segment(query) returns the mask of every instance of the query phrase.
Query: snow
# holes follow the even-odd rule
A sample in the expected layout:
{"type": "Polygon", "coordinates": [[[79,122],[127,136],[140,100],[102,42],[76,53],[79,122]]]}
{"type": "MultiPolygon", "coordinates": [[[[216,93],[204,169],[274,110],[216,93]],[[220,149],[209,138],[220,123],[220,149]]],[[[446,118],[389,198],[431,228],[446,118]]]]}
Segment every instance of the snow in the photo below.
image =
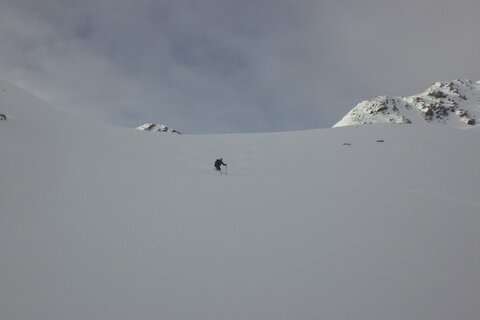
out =
{"type": "Polygon", "coordinates": [[[438,82],[433,85],[422,93],[408,97],[397,97],[379,96],[369,100],[362,101],[338,122],[333,127],[338,127],[352,125],[380,123],[398,123],[402,124],[419,123],[440,124],[460,128],[467,128],[476,124],[478,118],[480,118],[480,82],[475,83],[469,80],[455,80],[451,82],[438,82]]]}
{"type": "Polygon", "coordinates": [[[153,132],[167,132],[181,134],[181,132],[177,131],[178,130],[168,128],[166,125],[160,124],[150,123],[146,123],[135,128],[138,130],[153,132]]]}
{"type": "Polygon", "coordinates": [[[77,118],[50,107],[22,90],[0,82],[0,113],[6,114],[7,120],[0,123],[0,318],[13,320],[92,319],[386,319],[478,319],[480,315],[480,209],[479,126],[464,130],[448,126],[408,125],[353,126],[288,133],[203,135],[144,134],[136,130],[107,126],[77,118]],[[228,165],[228,176],[213,171],[213,161],[222,156],[228,165]]]}

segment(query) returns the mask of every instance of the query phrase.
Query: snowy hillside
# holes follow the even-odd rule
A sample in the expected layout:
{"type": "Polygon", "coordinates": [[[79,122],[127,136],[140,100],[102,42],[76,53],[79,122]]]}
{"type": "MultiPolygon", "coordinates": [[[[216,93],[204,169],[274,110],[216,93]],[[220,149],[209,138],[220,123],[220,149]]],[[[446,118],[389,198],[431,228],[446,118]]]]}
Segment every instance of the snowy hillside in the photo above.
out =
{"type": "Polygon", "coordinates": [[[20,89],[0,82],[0,112],[8,118],[0,123],[0,320],[49,320],[268,319],[443,320],[480,318],[480,171],[477,166],[480,155],[480,125],[465,131],[446,126],[394,125],[359,126],[288,133],[205,135],[144,134],[136,130],[106,126],[79,119],[52,108],[20,89]],[[228,164],[228,174],[213,172],[213,161],[221,155],[228,164]]]}
{"type": "Polygon", "coordinates": [[[442,82],[438,82],[420,94],[408,97],[393,97],[381,96],[361,102],[338,122],[334,127],[362,124],[381,123],[434,123],[447,124],[454,127],[469,127],[477,124],[477,119],[480,119],[480,81],[475,83],[468,80],[456,80],[448,83],[442,82]]]}

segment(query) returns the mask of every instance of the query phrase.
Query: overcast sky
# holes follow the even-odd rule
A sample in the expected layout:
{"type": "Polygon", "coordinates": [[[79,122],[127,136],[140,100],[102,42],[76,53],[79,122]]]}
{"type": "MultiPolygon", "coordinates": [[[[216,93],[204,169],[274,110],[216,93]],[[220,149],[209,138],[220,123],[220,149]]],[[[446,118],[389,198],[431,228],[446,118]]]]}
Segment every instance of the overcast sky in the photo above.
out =
{"type": "Polygon", "coordinates": [[[360,101],[378,95],[409,95],[421,92],[437,80],[449,81],[458,78],[480,80],[480,0],[186,0],[0,0],[0,79],[16,84],[56,106],[95,119],[125,126],[134,126],[147,122],[158,122],[187,133],[210,133],[296,130],[331,126],[360,101]]]}

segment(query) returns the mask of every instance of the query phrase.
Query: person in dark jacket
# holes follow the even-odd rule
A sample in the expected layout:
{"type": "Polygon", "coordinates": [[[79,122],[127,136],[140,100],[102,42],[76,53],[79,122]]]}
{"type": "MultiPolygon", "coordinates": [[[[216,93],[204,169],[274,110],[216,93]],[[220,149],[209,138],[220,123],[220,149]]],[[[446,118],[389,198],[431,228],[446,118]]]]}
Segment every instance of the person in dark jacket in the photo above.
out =
{"type": "Polygon", "coordinates": [[[215,169],[219,171],[221,170],[221,165],[226,166],[228,165],[222,161],[224,160],[221,158],[218,159],[217,158],[214,164],[215,169]]]}

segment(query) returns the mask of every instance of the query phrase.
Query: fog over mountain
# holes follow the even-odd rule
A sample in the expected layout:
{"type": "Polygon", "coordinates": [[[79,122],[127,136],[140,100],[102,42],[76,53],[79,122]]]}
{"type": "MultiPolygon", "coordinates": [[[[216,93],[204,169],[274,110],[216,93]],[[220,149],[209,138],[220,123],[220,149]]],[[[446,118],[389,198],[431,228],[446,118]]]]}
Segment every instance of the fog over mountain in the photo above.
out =
{"type": "Polygon", "coordinates": [[[75,1],[53,0],[2,0],[0,4],[0,74],[2,78],[42,97],[53,105],[90,118],[130,127],[145,123],[165,123],[183,132],[202,133],[280,131],[330,127],[359,102],[381,94],[391,96],[407,96],[427,87],[436,81],[454,79],[480,79],[480,43],[477,39],[480,26],[480,2],[476,0],[418,0],[414,1],[374,0],[357,1],[349,0],[266,0],[262,1],[244,0],[158,0],[93,0],[75,1]]]}

